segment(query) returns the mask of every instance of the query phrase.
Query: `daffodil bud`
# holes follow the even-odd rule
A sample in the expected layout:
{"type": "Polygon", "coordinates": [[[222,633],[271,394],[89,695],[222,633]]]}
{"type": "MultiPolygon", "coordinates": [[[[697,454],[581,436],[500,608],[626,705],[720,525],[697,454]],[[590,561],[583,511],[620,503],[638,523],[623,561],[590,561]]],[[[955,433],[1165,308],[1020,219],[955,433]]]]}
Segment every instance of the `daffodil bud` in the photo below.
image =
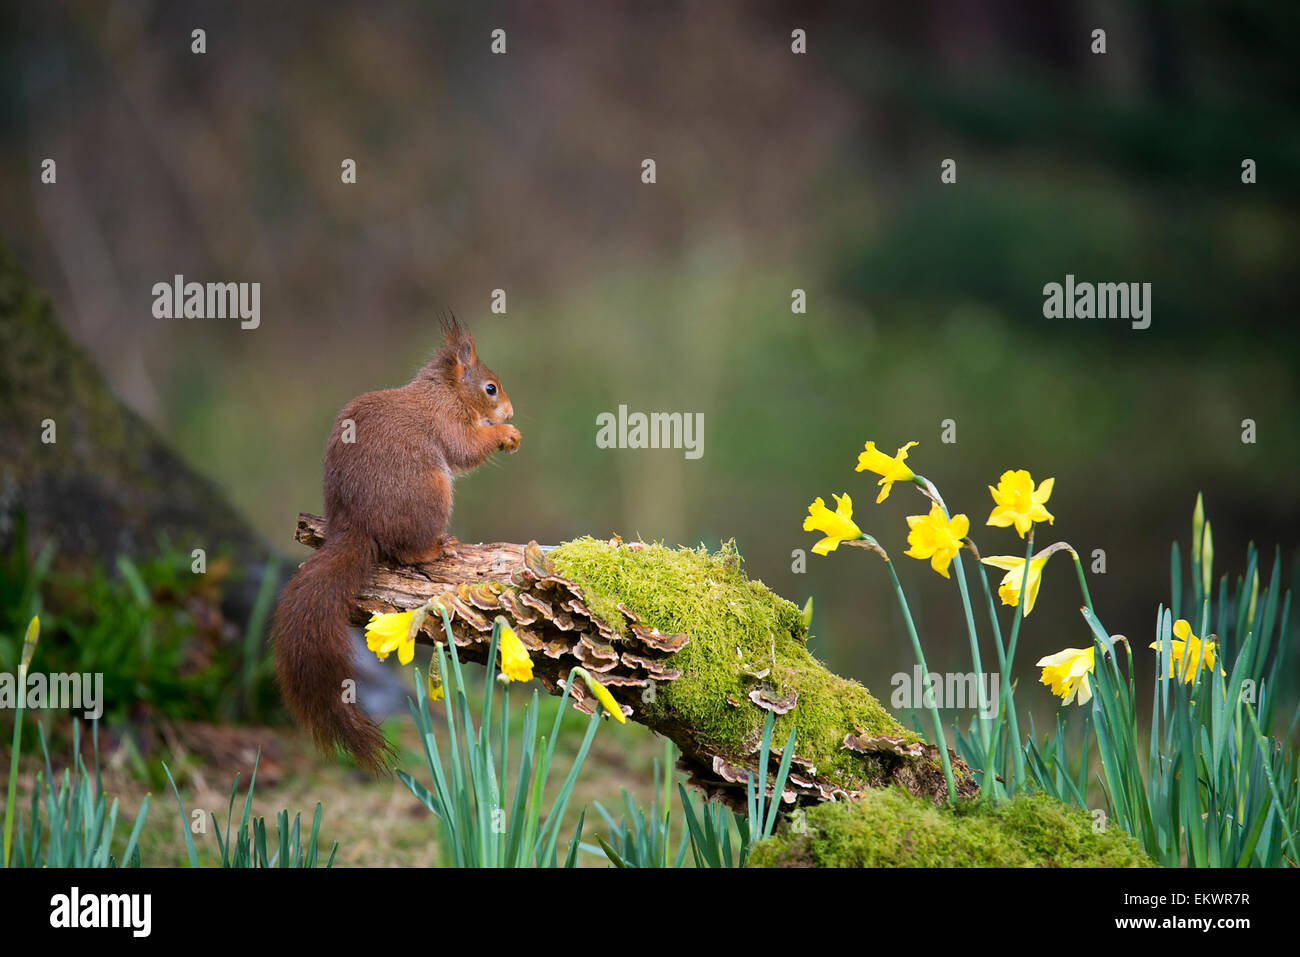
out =
{"type": "Polygon", "coordinates": [[[30,666],[39,636],[40,628],[39,617],[34,615],[26,631],[20,664],[20,670],[24,677],[30,666]]]}
{"type": "Polygon", "coordinates": [[[505,616],[497,616],[495,620],[499,631],[499,649],[502,676],[510,680],[525,682],[533,678],[533,667],[528,651],[511,627],[506,622],[505,616]]]}
{"type": "Polygon", "coordinates": [[[1204,512],[1203,495],[1199,492],[1193,514],[1192,545],[1192,560],[1194,564],[1199,564],[1201,560],[1201,550],[1204,522],[1204,512]]]}
{"type": "Polygon", "coordinates": [[[1253,578],[1247,618],[1247,629],[1249,630],[1253,624],[1256,611],[1259,588],[1259,576],[1258,569],[1256,569],[1253,578]]]}
{"type": "Polygon", "coordinates": [[[571,670],[571,675],[578,676],[582,678],[589,689],[608,713],[621,724],[625,724],[626,720],[621,707],[606,688],[583,668],[577,666],[571,670]]]}
{"type": "Polygon", "coordinates": [[[1212,564],[1214,551],[1212,537],[1211,522],[1205,521],[1201,558],[1201,569],[1203,592],[1206,596],[1209,596],[1212,584],[1212,564]]]}

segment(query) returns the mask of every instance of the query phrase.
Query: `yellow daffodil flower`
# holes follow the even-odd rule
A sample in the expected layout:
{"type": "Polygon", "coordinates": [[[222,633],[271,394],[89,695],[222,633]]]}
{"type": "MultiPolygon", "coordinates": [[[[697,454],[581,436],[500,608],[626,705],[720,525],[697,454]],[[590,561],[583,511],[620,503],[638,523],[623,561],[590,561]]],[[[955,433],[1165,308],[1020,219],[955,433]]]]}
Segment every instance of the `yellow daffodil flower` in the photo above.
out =
{"type": "Polygon", "coordinates": [[[413,609],[405,612],[395,613],[372,613],[371,618],[366,626],[365,635],[368,649],[376,655],[381,662],[391,653],[397,650],[400,664],[407,665],[413,660],[415,642],[411,622],[419,609],[413,609]]]}
{"type": "MultiPolygon", "coordinates": [[[[1193,634],[1190,623],[1184,619],[1178,619],[1173,626],[1173,633],[1175,637],[1171,642],[1168,678],[1173,678],[1177,666],[1181,671],[1181,679],[1189,685],[1194,680],[1197,671],[1202,665],[1208,670],[1214,670],[1216,643],[1212,641],[1202,641],[1193,634]]],[[[1151,642],[1150,648],[1159,650],[1159,642],[1151,642]]],[[[1220,668],[1221,673],[1227,674],[1220,668]]]]}
{"type": "Polygon", "coordinates": [[[804,520],[803,527],[805,531],[820,531],[826,536],[813,546],[813,552],[824,556],[836,549],[841,542],[860,539],[864,537],[862,532],[852,520],[852,503],[848,493],[841,495],[833,495],[837,502],[837,509],[833,513],[827,508],[822,498],[818,497],[809,507],[809,514],[804,520]]]}
{"type": "MultiPolygon", "coordinates": [[[[999,585],[999,596],[1003,604],[1014,607],[1019,604],[1022,580],[1025,574],[1024,569],[1025,561],[1024,557],[1006,556],[990,556],[982,559],[982,563],[1008,571],[999,585]]],[[[1043,569],[1049,557],[1032,558],[1029,565],[1028,578],[1025,583],[1027,594],[1023,613],[1026,618],[1033,610],[1041,583],[1043,569]]]]}
{"type": "Polygon", "coordinates": [[[910,530],[907,541],[911,547],[905,554],[921,560],[930,559],[932,568],[945,578],[949,578],[948,566],[962,546],[962,540],[969,531],[969,518],[963,514],[954,515],[950,520],[945,518],[943,511],[936,503],[927,515],[906,516],[910,530]]]}
{"type": "Polygon", "coordinates": [[[608,713],[621,724],[625,724],[626,720],[621,707],[616,701],[605,686],[598,681],[584,668],[573,668],[573,674],[583,678],[589,689],[608,713]]]}
{"type": "Polygon", "coordinates": [[[1082,707],[1091,699],[1092,695],[1088,674],[1094,670],[1095,647],[1084,649],[1069,648],[1038,660],[1037,665],[1042,668],[1041,683],[1050,686],[1053,694],[1061,697],[1063,705],[1067,705],[1077,696],[1077,704],[1082,707]]]}
{"type": "Polygon", "coordinates": [[[512,681],[530,681],[533,676],[533,666],[527,650],[520,639],[510,627],[504,625],[501,629],[499,642],[502,673],[512,681]]]}
{"type": "Polygon", "coordinates": [[[1035,488],[1030,474],[1027,470],[1009,471],[1003,473],[997,488],[988,486],[996,505],[992,511],[987,524],[991,526],[1005,527],[1013,524],[1022,539],[1034,523],[1045,521],[1053,523],[1055,518],[1044,508],[1054,487],[1054,478],[1047,478],[1035,488]]]}
{"type": "Polygon", "coordinates": [[[874,441],[865,442],[865,449],[859,456],[855,471],[872,471],[882,476],[878,483],[881,489],[876,502],[881,503],[887,498],[895,481],[911,481],[914,477],[913,471],[903,463],[910,448],[919,444],[915,441],[909,442],[899,449],[895,455],[891,457],[876,449],[874,441]]]}

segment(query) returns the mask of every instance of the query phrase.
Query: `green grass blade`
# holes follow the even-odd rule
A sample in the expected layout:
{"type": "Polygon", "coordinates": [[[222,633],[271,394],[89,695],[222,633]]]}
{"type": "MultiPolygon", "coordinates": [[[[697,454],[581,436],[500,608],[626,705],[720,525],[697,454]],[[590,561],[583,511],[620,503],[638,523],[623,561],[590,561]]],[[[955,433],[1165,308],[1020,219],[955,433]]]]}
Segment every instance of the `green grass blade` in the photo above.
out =
{"type": "Polygon", "coordinates": [[[198,868],[199,864],[188,818],[177,787],[165,761],[162,765],[173,791],[180,813],[180,819],[190,868],[198,868]]]}

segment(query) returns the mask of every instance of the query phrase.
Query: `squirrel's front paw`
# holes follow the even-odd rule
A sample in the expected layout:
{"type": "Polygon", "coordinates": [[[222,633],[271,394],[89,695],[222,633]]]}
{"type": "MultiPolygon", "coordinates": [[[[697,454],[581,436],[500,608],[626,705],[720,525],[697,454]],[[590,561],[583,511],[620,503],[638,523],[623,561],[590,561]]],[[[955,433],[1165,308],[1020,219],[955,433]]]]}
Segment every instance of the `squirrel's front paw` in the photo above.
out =
{"type": "Polygon", "coordinates": [[[501,425],[502,435],[501,440],[498,446],[499,451],[513,452],[519,448],[521,438],[521,434],[517,428],[512,425],[501,425]]]}

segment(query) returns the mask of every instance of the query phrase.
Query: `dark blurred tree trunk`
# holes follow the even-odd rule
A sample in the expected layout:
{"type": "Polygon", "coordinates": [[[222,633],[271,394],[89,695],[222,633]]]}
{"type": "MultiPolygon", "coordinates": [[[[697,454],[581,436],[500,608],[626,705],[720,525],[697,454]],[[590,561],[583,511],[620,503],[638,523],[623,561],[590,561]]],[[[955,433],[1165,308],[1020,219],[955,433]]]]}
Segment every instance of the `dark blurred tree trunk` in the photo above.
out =
{"type": "Polygon", "coordinates": [[[0,546],[9,547],[24,515],[29,549],[54,542],[57,564],[80,567],[98,558],[110,563],[119,553],[137,556],[157,553],[160,537],[183,551],[204,548],[209,561],[227,554],[238,571],[226,597],[227,611],[239,622],[251,606],[271,550],[242,519],[215,485],[182,462],[151,426],[117,400],[90,359],[80,351],[53,318],[47,298],[33,286],[10,252],[0,245],[0,546]],[[54,442],[46,442],[52,425],[54,442]]]}

